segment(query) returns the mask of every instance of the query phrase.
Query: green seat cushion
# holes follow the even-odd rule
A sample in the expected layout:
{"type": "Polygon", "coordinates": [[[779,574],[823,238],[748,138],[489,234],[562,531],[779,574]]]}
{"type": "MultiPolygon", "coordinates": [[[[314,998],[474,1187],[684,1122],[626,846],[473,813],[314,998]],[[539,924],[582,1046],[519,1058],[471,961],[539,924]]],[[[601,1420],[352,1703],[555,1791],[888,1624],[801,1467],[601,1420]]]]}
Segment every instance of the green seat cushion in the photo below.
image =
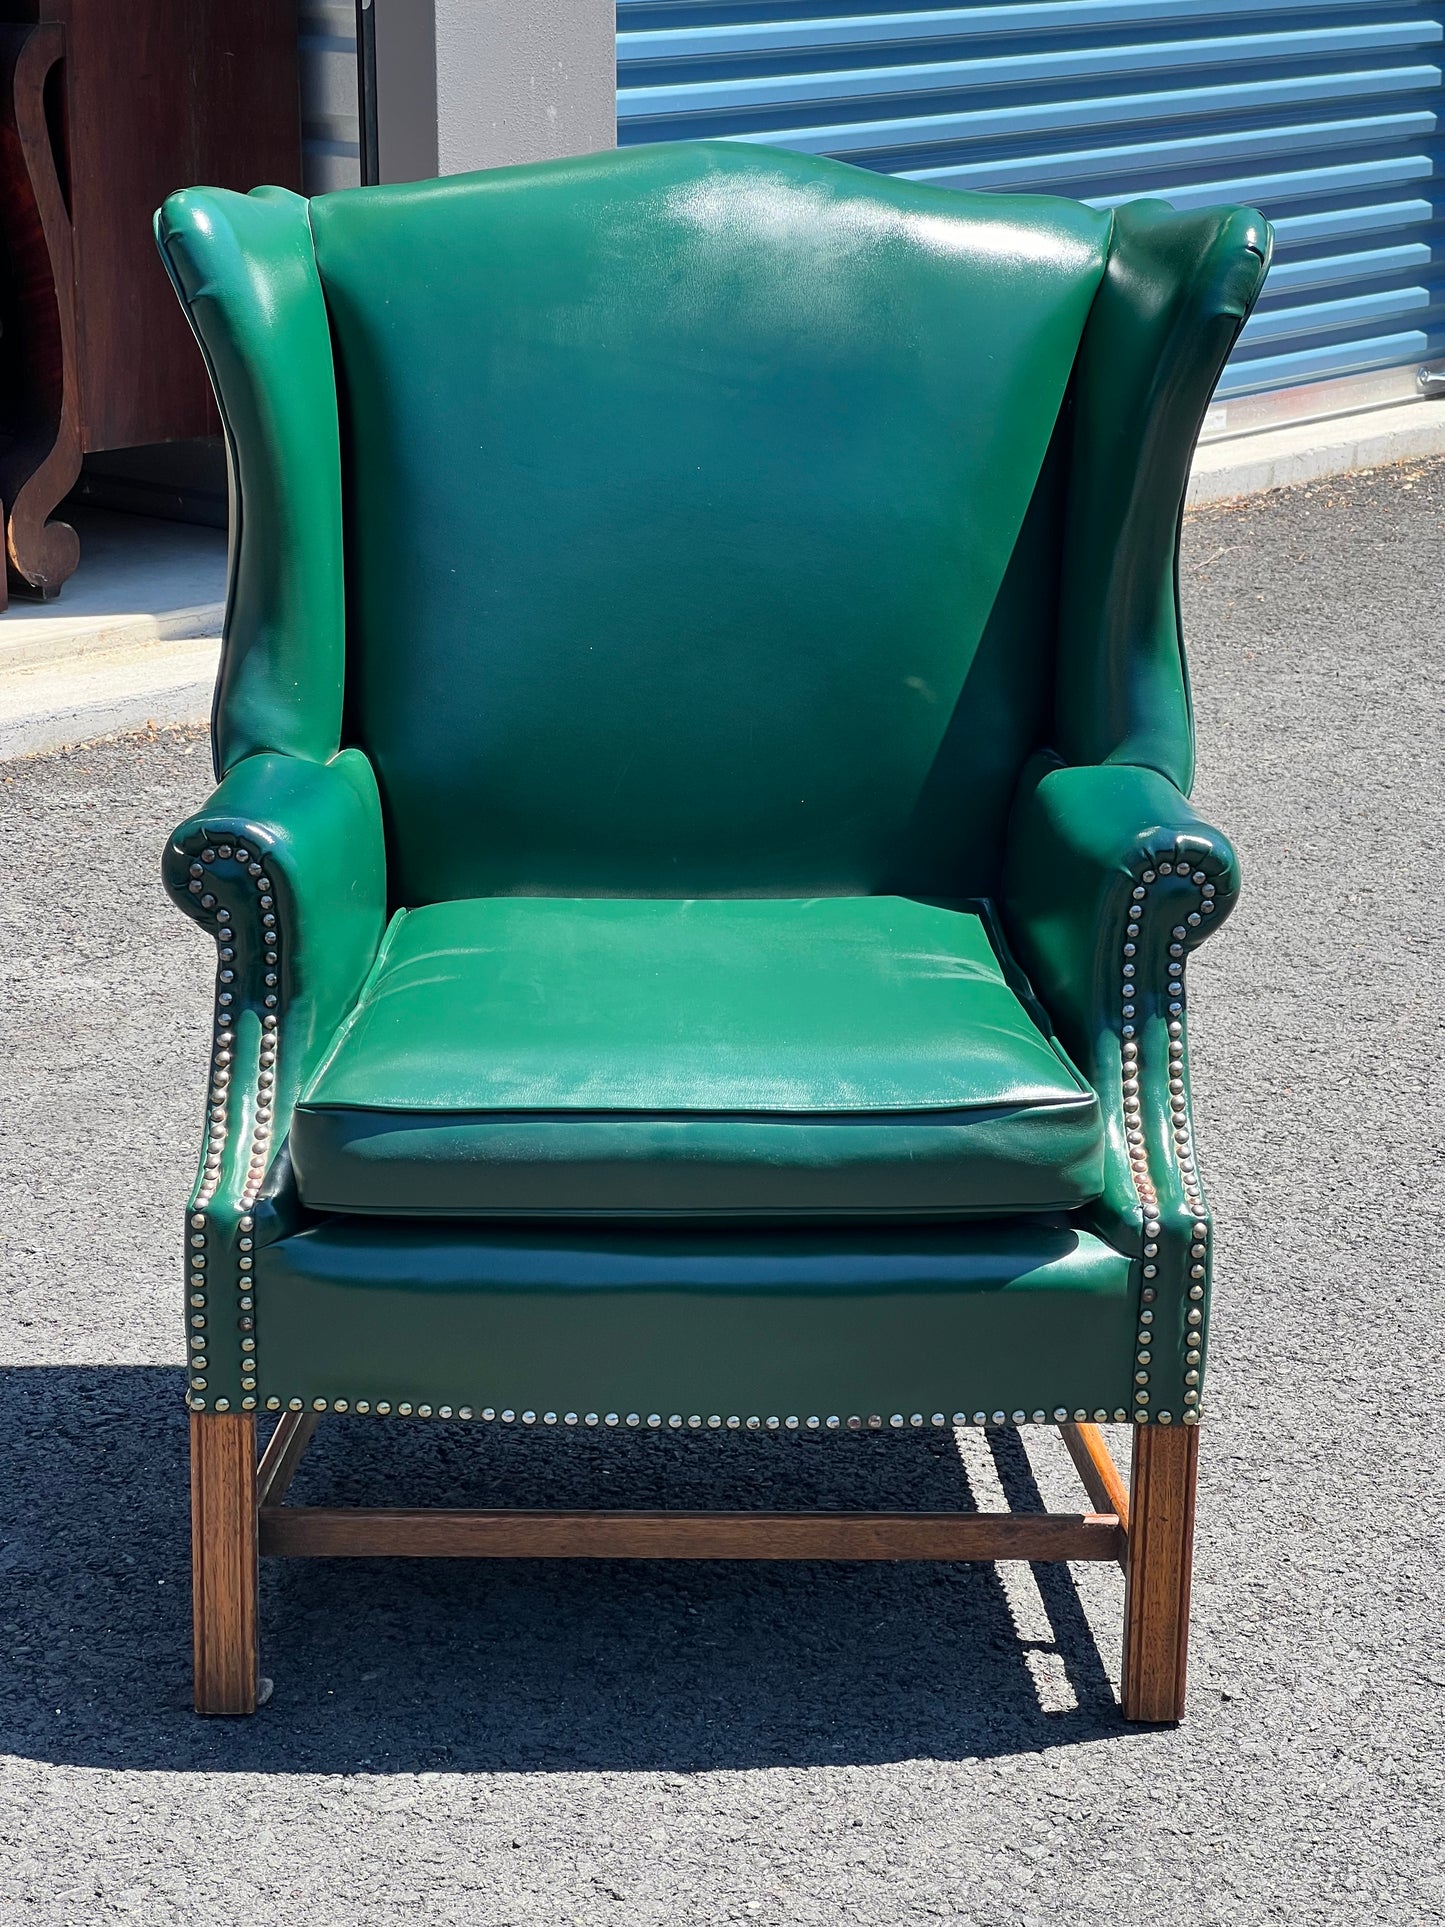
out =
{"type": "Polygon", "coordinates": [[[1099,1194],[1102,1150],[1098,1101],[1022,999],[1028,995],[1004,967],[984,913],[894,897],[688,901],[498,897],[436,904],[397,915],[363,996],[301,1096],[292,1127],[292,1153],[303,1200],[317,1210],[390,1214],[744,1217],[988,1213],[1069,1209],[1099,1194]]]}

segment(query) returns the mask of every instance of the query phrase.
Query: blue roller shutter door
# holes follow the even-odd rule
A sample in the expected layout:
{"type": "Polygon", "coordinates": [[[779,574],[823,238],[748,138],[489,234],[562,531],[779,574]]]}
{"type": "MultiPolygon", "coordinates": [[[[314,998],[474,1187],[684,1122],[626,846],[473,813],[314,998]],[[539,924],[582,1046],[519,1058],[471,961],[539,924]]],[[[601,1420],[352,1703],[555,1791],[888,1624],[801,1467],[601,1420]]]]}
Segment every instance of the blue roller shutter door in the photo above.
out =
{"type": "Polygon", "coordinates": [[[1442,8],[1395,0],[1314,0],[1294,6],[1247,0],[1053,0],[928,9],[797,0],[618,0],[618,143],[717,136],[795,147],[941,186],[1065,193],[1101,206],[1153,193],[1184,207],[1236,200],[1259,205],[1277,226],[1277,265],[1219,390],[1235,395],[1401,366],[1445,353],[1445,263],[1441,227],[1442,8]]]}

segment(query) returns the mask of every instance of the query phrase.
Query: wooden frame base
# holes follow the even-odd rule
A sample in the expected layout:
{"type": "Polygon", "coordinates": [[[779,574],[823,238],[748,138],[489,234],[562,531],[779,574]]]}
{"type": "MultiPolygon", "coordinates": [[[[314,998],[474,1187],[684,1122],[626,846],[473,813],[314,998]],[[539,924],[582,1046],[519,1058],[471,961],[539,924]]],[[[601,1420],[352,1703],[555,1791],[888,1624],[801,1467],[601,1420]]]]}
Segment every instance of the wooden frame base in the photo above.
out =
{"type": "Polygon", "coordinates": [[[1122,1536],[1115,1517],[1094,1515],[822,1512],[815,1513],[635,1511],[417,1510],[332,1510],[275,1506],[260,1510],[261,1551],[272,1555],[319,1557],[359,1556],[877,1561],[940,1560],[1109,1560],[1118,1558],[1122,1536]]]}
{"type": "Polygon", "coordinates": [[[247,1415],[191,1414],[192,1575],[195,1706],[203,1714],[248,1714],[257,1704],[258,1593],[257,1474],[254,1419],[247,1415]]]}
{"type": "Polygon", "coordinates": [[[1183,1717],[1198,1428],[1140,1427],[1135,1430],[1132,1489],[1127,1489],[1098,1426],[1071,1422],[1058,1427],[1096,1511],[1085,1513],[816,1513],[347,1509],[287,1507],[284,1494],[319,1421],[317,1414],[283,1414],[257,1465],[253,1418],[214,1414],[191,1415],[196,1709],[205,1714],[239,1714],[255,1710],[257,1683],[257,1556],[829,1560],[1118,1561],[1126,1576],[1122,1713],[1130,1721],[1171,1724],[1183,1717]]]}
{"type": "Polygon", "coordinates": [[[1176,1723],[1184,1716],[1199,1432],[1197,1427],[1168,1429],[1153,1425],[1135,1429],[1132,1477],[1133,1518],[1127,1559],[1122,1700],[1124,1718],[1141,1723],[1176,1723]]]}

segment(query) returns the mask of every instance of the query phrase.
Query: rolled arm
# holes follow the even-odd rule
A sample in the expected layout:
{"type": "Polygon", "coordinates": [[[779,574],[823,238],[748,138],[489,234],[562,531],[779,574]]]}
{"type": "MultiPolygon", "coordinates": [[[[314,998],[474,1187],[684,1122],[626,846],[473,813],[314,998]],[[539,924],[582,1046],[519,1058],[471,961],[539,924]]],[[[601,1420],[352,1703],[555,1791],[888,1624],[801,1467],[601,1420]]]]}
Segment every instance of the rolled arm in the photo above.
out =
{"type": "Polygon", "coordinates": [[[1196,1423],[1201,1406],[1213,1237],[1190,1122],[1185,965],[1189,953],[1225,920],[1237,897],[1240,868],[1229,841],[1203,821],[1171,781],[1154,770],[1125,765],[1068,766],[1041,759],[1027,772],[1011,816],[1000,905],[1008,938],[1067,1049],[1099,1094],[1105,1126],[1105,1190],[1098,1213],[1103,1231],[1139,1258],[1141,1289],[1135,1418],[1196,1423]]]}
{"type": "Polygon", "coordinates": [[[234,766],[206,805],[177,829],[164,850],[163,879],[172,899],[216,939],[218,963],[208,1118],[197,1179],[187,1209],[188,1332],[193,1355],[190,1403],[197,1409],[253,1406],[256,1340],[250,1293],[251,1252],[280,1227],[288,1208],[276,1152],[283,1145],[296,1098],[332,1035],[353,1005],[378,950],[386,915],[385,848],[378,792],[369,762],[358,750],[347,750],[325,764],[276,753],[255,754],[234,766]],[[232,1319],[229,1297],[241,1292],[240,1317],[232,1319]]]}

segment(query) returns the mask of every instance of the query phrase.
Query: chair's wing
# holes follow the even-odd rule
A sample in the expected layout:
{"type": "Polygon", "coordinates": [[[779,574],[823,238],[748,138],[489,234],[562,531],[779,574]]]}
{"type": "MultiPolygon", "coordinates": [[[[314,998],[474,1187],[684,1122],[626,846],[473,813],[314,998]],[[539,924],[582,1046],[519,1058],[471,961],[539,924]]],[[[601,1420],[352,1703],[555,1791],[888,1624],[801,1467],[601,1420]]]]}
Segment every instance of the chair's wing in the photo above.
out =
{"type": "Polygon", "coordinates": [[[1198,818],[1185,799],[1193,774],[1193,726],[1176,588],[1179,532],[1192,448],[1220,370],[1259,293],[1269,263],[1270,229],[1244,208],[1180,213],[1157,201],[1118,208],[1106,271],[1086,329],[1075,374],[1073,440],[1061,591],[1055,734],[1059,756],[1040,756],[1024,775],[1012,810],[1001,907],[1011,941],[1075,1060],[1097,1089],[1106,1122],[1105,1188],[1095,1214],[1108,1239],[1139,1258],[1141,1286],[1134,1378],[1135,1421],[1196,1424],[1201,1416],[1213,1231],[1190,1125],[1184,973],[1187,954],[1227,915],[1238,890],[1238,863],[1226,839],[1198,818]]]}
{"type": "Polygon", "coordinates": [[[208,363],[225,429],[232,487],[230,580],[213,729],[220,789],[170,840],[162,867],[172,898],[217,939],[218,973],[207,1126],[186,1228],[190,1404],[194,1410],[255,1410],[258,1357],[252,1286],[253,1253],[284,1227],[291,1204],[282,1147],[295,1094],[335,1027],[347,1014],[374,955],[386,914],[385,853],[376,783],[360,751],[338,752],[343,702],[345,622],[338,407],[327,311],[316,269],[306,201],[269,187],[248,195],[199,188],[171,196],[155,220],[160,251],[208,363]]]}
{"type": "Polygon", "coordinates": [[[316,268],[306,201],[284,190],[266,187],[248,195],[200,187],[170,196],[155,219],[161,254],[207,361],[222,415],[230,461],[232,545],[224,646],[214,712],[214,740],[218,774],[258,751],[277,751],[315,760],[332,756],[339,746],[344,676],[343,536],[337,397],[326,306],[316,268]]]}
{"type": "Polygon", "coordinates": [[[1075,380],[1074,440],[1061,594],[1055,740],[1066,761],[1077,764],[1123,763],[1158,770],[1187,794],[1193,778],[1193,730],[1177,600],[1179,528],[1190,462],[1203,415],[1226,359],[1259,293],[1268,267],[1271,234],[1263,218],[1249,209],[1229,208],[1180,213],[1160,201],[1140,201],[1117,208],[1108,263],[1082,342],[1075,380]]]}

